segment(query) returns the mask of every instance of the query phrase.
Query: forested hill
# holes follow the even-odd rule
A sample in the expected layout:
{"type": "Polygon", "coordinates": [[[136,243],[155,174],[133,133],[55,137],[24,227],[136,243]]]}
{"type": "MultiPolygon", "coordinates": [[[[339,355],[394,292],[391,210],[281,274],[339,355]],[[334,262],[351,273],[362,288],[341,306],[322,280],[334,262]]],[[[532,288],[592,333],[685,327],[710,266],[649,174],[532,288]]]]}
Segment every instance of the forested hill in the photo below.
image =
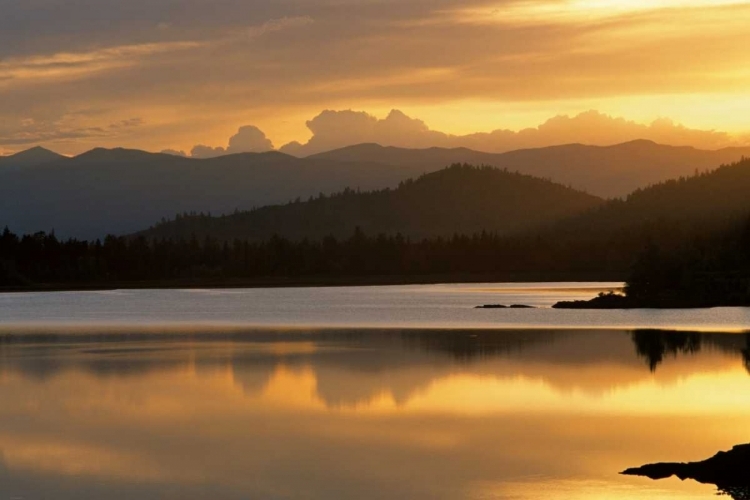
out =
{"type": "Polygon", "coordinates": [[[185,238],[210,236],[227,242],[236,239],[260,241],[276,235],[293,240],[318,239],[328,236],[349,237],[357,227],[367,234],[401,234],[414,238],[486,232],[504,234],[540,227],[589,210],[603,203],[600,198],[545,180],[489,167],[476,167],[456,164],[446,169],[403,182],[397,188],[366,192],[348,190],[329,196],[321,195],[313,199],[266,207],[227,216],[183,215],[172,221],[164,222],[142,233],[149,238],[185,238]]]}
{"type": "Polygon", "coordinates": [[[750,215],[750,158],[725,166],[709,173],[703,173],[658,184],[635,192],[623,200],[609,201],[590,211],[565,220],[539,235],[539,239],[550,244],[549,254],[561,262],[568,260],[578,253],[585,255],[592,268],[627,270],[647,246],[654,245],[667,254],[683,251],[684,247],[699,238],[711,238],[726,233],[750,215]]]}
{"type": "Polygon", "coordinates": [[[735,148],[711,151],[661,145],[645,140],[605,147],[575,144],[492,154],[462,148],[413,150],[369,145],[354,146],[305,158],[297,158],[277,152],[233,154],[216,158],[198,159],[123,149],[95,149],[72,158],[65,157],[41,148],[34,148],[16,155],[0,158],[0,228],[6,225],[20,234],[54,230],[56,236],[95,239],[110,234],[128,234],[145,228],[164,217],[184,212],[208,212],[219,214],[286,202],[291,199],[334,193],[349,187],[368,191],[397,186],[401,180],[436,171],[456,163],[491,166],[551,180],[601,197],[624,196],[635,190],[665,180],[716,168],[750,154],[750,149],[735,148]]]}
{"type": "MultiPolygon", "coordinates": [[[[58,236],[91,239],[102,238],[108,234],[126,234],[143,229],[163,217],[186,211],[231,213],[236,209],[247,210],[257,206],[285,202],[296,197],[335,192],[350,186],[365,189],[379,189],[396,184],[406,178],[427,172],[420,165],[411,169],[399,166],[339,161],[295,158],[278,152],[237,154],[207,159],[196,159],[124,149],[96,149],[72,158],[61,157],[37,148],[11,157],[0,158],[0,228],[6,225],[21,233],[53,230],[58,236]]],[[[432,171],[449,164],[434,165],[432,171]]]]}
{"type": "Polygon", "coordinates": [[[638,189],[623,200],[613,200],[560,226],[565,232],[577,229],[588,233],[600,234],[628,230],[647,229],[651,227],[691,228],[703,232],[735,221],[750,214],[750,159],[744,159],[738,162],[723,166],[713,171],[663,182],[644,189],[638,189]]]}
{"type": "Polygon", "coordinates": [[[721,165],[738,161],[744,156],[750,156],[750,148],[728,148],[712,151],[658,144],[648,140],[638,140],[610,146],[599,146],[572,144],[514,151],[498,154],[486,153],[463,148],[447,149],[443,148],[413,149],[380,146],[376,144],[362,144],[318,154],[311,157],[320,160],[358,162],[366,161],[412,168],[459,163],[483,164],[552,180],[605,198],[624,197],[637,189],[682,176],[693,175],[695,171],[713,170],[721,165]]]}

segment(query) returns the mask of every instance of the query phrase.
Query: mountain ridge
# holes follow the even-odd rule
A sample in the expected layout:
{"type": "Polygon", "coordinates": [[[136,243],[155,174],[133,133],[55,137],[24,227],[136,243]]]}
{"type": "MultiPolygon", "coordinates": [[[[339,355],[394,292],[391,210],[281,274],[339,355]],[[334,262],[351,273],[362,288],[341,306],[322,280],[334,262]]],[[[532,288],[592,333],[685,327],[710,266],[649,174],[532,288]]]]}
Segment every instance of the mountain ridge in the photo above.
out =
{"type": "Polygon", "coordinates": [[[348,189],[336,194],[280,205],[274,205],[220,217],[200,215],[186,215],[158,225],[139,234],[152,238],[170,238],[211,237],[226,241],[236,239],[262,241],[274,236],[295,240],[309,239],[318,240],[329,236],[344,238],[359,230],[367,234],[400,234],[412,238],[450,237],[456,234],[472,234],[484,231],[496,234],[510,233],[537,228],[603,204],[603,199],[546,180],[489,167],[478,167],[457,164],[444,169],[401,182],[397,188],[363,192],[348,189]]]}
{"type": "Polygon", "coordinates": [[[8,156],[0,156],[0,170],[17,170],[22,168],[31,167],[60,160],[66,157],[55,152],[40,146],[36,146],[8,156]]]}
{"type": "Polygon", "coordinates": [[[697,170],[715,169],[721,165],[737,161],[744,156],[750,156],[750,148],[727,148],[716,150],[703,150],[688,146],[672,146],[659,144],[649,140],[641,139],[608,146],[595,146],[576,143],[516,150],[503,153],[486,153],[463,148],[443,148],[409,149],[394,147],[385,147],[370,143],[352,146],[310,156],[312,158],[353,161],[360,161],[378,159],[379,163],[412,167],[440,162],[449,163],[463,162],[493,166],[549,179],[606,198],[622,197],[639,188],[682,176],[691,175],[697,170]]]}
{"type": "MultiPolygon", "coordinates": [[[[711,151],[661,145],[648,141],[633,141],[613,146],[590,146],[574,144],[496,154],[478,152],[464,148],[411,150],[372,144],[357,145],[300,159],[277,151],[262,153],[240,153],[208,159],[199,159],[121,148],[96,148],[71,158],[51,153],[55,159],[28,167],[10,165],[6,156],[0,163],[0,227],[6,225],[21,233],[55,230],[62,237],[98,238],[108,234],[127,234],[141,230],[166,217],[185,212],[205,212],[221,214],[341,191],[346,188],[372,190],[394,187],[403,180],[439,170],[454,163],[486,165],[547,179],[605,198],[623,197],[645,186],[715,168],[750,155],[750,151],[742,148],[711,151]]],[[[24,156],[39,157],[41,150],[33,149],[24,156]]]]}

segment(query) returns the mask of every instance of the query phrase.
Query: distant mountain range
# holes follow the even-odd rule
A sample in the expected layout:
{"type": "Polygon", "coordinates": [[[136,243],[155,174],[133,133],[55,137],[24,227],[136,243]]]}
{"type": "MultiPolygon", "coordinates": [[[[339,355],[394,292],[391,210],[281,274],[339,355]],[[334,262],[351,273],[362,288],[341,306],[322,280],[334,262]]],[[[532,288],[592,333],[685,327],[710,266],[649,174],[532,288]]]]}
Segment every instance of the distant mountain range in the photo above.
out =
{"type": "Polygon", "coordinates": [[[476,165],[489,165],[552,180],[604,198],[624,197],[636,189],[664,181],[694,174],[696,170],[703,171],[738,161],[744,157],[750,157],[750,148],[727,148],[713,151],[684,147],[667,146],[644,140],[639,140],[606,147],[576,144],[519,150],[497,154],[480,152],[462,148],[452,149],[433,148],[420,150],[385,147],[374,144],[362,144],[315,155],[310,158],[357,162],[373,162],[404,167],[429,169],[435,165],[443,166],[454,163],[468,163],[476,165]]]}
{"type": "MultiPolygon", "coordinates": [[[[487,167],[456,166],[402,183],[399,188],[368,193],[351,191],[308,201],[268,207],[223,217],[185,216],[160,224],[139,234],[151,239],[230,241],[234,240],[267,241],[274,234],[292,241],[323,240],[322,248],[327,249],[326,236],[333,235],[348,248],[359,240],[353,236],[357,227],[373,241],[381,234],[392,236],[399,233],[413,241],[439,236],[449,239],[455,234],[471,236],[486,230],[491,236],[486,251],[467,258],[484,259],[486,269],[578,273],[582,276],[626,272],[647,247],[655,245],[666,255],[683,255],[687,246],[710,249],[715,239],[750,218],[750,158],[709,172],[665,182],[634,192],[625,199],[605,200],[541,179],[487,167]]],[[[431,258],[451,260],[457,268],[471,267],[459,258],[465,248],[457,242],[448,255],[436,253],[431,258]]],[[[429,249],[442,243],[430,239],[424,246],[429,249]]],[[[388,244],[384,243],[382,260],[389,259],[388,244]]],[[[371,242],[369,251],[377,253],[371,242]]]]}
{"type": "Polygon", "coordinates": [[[10,156],[0,156],[0,172],[17,171],[23,168],[36,166],[42,164],[64,159],[65,157],[54,152],[41,147],[35,147],[10,156]]]}
{"type": "Polygon", "coordinates": [[[300,159],[280,153],[246,153],[201,160],[122,149],[96,149],[70,159],[41,148],[35,148],[13,156],[0,158],[0,226],[7,225],[18,233],[55,230],[58,235],[91,238],[134,232],[182,212],[210,212],[218,215],[330,193],[339,192],[347,188],[369,191],[397,186],[400,181],[440,170],[454,162],[493,166],[548,179],[602,197],[624,196],[636,189],[658,182],[691,174],[750,156],[750,149],[697,150],[693,148],[664,146],[646,141],[637,141],[609,147],[570,145],[492,154],[463,149],[439,149],[410,150],[367,144],[349,147],[300,159]]]}
{"type": "MultiPolygon", "coordinates": [[[[260,153],[246,153],[202,160],[123,149],[96,149],[73,158],[63,158],[37,163],[13,163],[13,157],[4,158],[0,166],[0,227],[6,225],[20,233],[54,230],[59,237],[98,238],[110,234],[123,234],[143,229],[165,217],[172,217],[178,213],[195,211],[221,214],[314,195],[339,191],[349,187],[367,190],[397,185],[399,181],[422,172],[422,167],[404,168],[399,166],[318,159],[298,159],[278,152],[260,153]]],[[[30,154],[23,153],[18,157],[27,158],[30,154]]]]}
{"type": "Polygon", "coordinates": [[[368,235],[400,233],[413,238],[474,234],[483,231],[499,234],[540,234],[558,240],[579,240],[616,241],[639,246],[647,239],[677,241],[689,234],[706,234],[740,218],[750,216],[750,159],[705,173],[664,182],[635,192],[623,199],[606,200],[543,179],[489,167],[473,167],[458,165],[404,182],[397,188],[371,192],[348,191],[307,201],[265,207],[222,217],[200,215],[182,216],[140,233],[150,237],[203,238],[207,236],[225,241],[237,238],[258,241],[277,235],[291,240],[320,239],[326,236],[349,237],[357,226],[368,235]]]}
{"type": "Polygon", "coordinates": [[[411,238],[449,237],[455,234],[472,234],[484,231],[501,234],[533,229],[580,213],[605,203],[602,199],[546,180],[489,167],[454,166],[401,183],[398,188],[369,192],[346,191],[312,200],[273,206],[221,217],[183,216],[173,221],[160,224],[142,234],[150,238],[204,238],[208,236],[226,241],[235,239],[261,241],[276,235],[292,240],[319,239],[329,236],[346,239],[358,228],[368,235],[400,233],[411,238]]]}
{"type": "Polygon", "coordinates": [[[644,227],[670,225],[666,230],[677,231],[676,225],[698,226],[709,226],[750,215],[750,158],[735,163],[723,166],[713,171],[666,181],[633,192],[622,200],[612,200],[591,211],[569,221],[564,227],[567,232],[575,228],[588,233],[621,232],[644,227]]]}

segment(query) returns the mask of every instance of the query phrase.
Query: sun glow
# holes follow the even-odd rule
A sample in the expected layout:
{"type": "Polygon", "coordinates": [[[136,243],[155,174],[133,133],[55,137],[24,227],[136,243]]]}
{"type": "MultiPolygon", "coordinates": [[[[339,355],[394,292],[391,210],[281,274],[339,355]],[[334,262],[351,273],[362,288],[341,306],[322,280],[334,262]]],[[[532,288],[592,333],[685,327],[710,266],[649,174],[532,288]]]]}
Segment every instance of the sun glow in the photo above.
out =
{"type": "Polygon", "coordinates": [[[596,0],[540,1],[517,2],[488,9],[471,9],[463,12],[468,15],[467,19],[477,21],[509,22],[528,21],[550,22],[567,20],[572,21],[581,21],[614,17],[660,10],[675,10],[715,8],[748,5],[748,1],[738,0],[634,0],[630,1],[616,0],[596,0]]]}

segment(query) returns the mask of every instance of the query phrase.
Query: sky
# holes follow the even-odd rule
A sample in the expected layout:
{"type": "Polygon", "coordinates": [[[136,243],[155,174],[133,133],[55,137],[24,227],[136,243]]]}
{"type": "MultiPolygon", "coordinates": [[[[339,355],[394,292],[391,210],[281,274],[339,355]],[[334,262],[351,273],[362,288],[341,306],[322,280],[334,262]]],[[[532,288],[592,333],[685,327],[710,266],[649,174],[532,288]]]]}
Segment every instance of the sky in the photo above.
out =
{"type": "Polygon", "coordinates": [[[356,141],[408,146],[465,145],[491,151],[564,142],[612,143],[640,136],[667,143],[712,148],[748,143],[750,129],[750,0],[61,0],[0,0],[0,155],[40,144],[65,154],[76,154],[97,146],[180,151],[198,156],[274,148],[300,155],[356,141]]]}

